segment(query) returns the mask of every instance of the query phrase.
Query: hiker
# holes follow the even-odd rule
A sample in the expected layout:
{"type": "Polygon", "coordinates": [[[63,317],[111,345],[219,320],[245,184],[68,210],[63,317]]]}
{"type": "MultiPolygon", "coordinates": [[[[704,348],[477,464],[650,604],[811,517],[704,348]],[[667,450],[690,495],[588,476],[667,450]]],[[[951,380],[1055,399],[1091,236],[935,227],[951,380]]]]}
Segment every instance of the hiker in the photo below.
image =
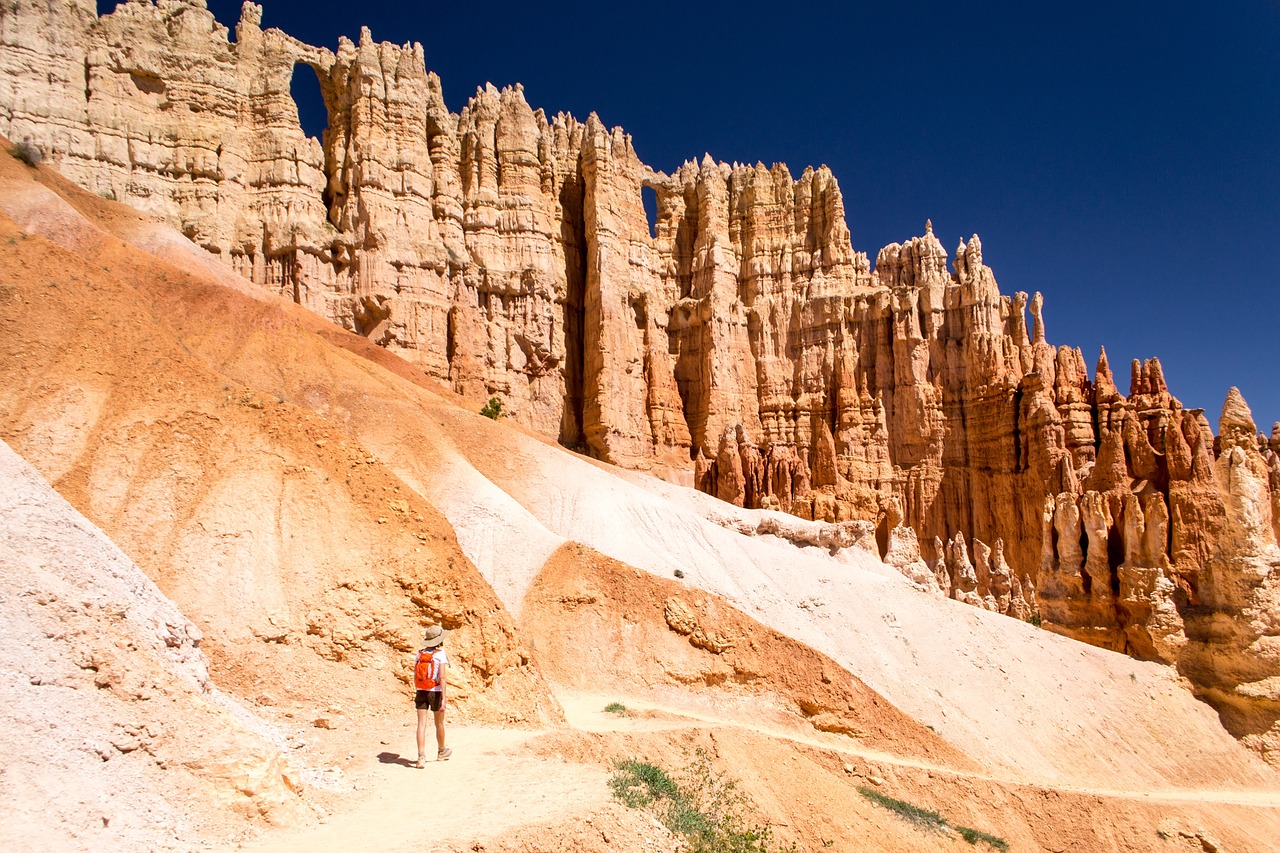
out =
{"type": "Polygon", "coordinates": [[[439,624],[426,627],[424,639],[424,648],[419,651],[414,665],[415,705],[417,712],[417,740],[418,758],[415,766],[420,769],[425,768],[425,750],[428,715],[433,715],[438,750],[437,761],[445,761],[451,756],[452,750],[445,745],[445,730],[444,726],[446,675],[448,660],[443,644],[447,633],[439,624]]]}

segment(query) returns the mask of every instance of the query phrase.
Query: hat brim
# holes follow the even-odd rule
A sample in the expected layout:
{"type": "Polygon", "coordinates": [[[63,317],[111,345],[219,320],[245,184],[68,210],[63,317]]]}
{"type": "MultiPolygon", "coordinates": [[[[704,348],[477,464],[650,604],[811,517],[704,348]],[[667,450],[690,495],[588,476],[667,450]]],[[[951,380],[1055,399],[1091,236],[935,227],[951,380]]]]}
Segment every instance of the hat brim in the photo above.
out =
{"type": "Polygon", "coordinates": [[[443,644],[446,638],[447,632],[443,632],[439,635],[432,638],[424,638],[424,648],[434,648],[443,644]]]}

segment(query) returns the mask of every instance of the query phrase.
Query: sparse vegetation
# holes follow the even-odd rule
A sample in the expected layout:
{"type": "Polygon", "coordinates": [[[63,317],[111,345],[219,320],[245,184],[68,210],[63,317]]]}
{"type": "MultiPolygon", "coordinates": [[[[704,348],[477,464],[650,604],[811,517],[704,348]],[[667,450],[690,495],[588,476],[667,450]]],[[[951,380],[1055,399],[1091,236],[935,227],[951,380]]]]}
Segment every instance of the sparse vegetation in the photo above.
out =
{"type": "Polygon", "coordinates": [[[946,821],[940,814],[885,795],[871,788],[861,785],[858,790],[864,797],[876,804],[898,814],[910,822],[922,828],[942,832],[946,831],[948,825],[946,821]]]}
{"type": "Polygon", "coordinates": [[[603,707],[605,712],[623,716],[629,715],[629,712],[625,705],[618,702],[612,702],[603,707]]]}
{"type": "Polygon", "coordinates": [[[117,197],[113,189],[109,189],[100,190],[98,194],[101,198],[112,201],[116,201],[117,197]]]}
{"type": "Polygon", "coordinates": [[[727,780],[716,774],[705,751],[700,748],[678,781],[657,765],[642,761],[626,760],[616,762],[609,783],[615,798],[629,807],[647,809],[670,831],[683,839],[683,850],[687,853],[793,853],[798,849],[794,844],[783,847],[774,843],[770,826],[750,822],[749,816],[755,807],[738,789],[736,780],[727,780]]]}
{"type": "Polygon", "coordinates": [[[43,159],[43,155],[42,151],[27,139],[12,146],[9,153],[15,158],[27,165],[33,167],[39,166],[43,159]]]}
{"type": "Polygon", "coordinates": [[[1042,616],[1038,613],[1034,613],[1028,617],[1027,622],[1036,627],[1042,627],[1042,616]]]}
{"type": "Polygon", "coordinates": [[[865,786],[859,786],[858,791],[868,800],[899,815],[914,825],[922,829],[944,833],[952,831],[961,836],[968,844],[975,845],[980,842],[1001,853],[1008,850],[1008,843],[1003,839],[985,832],[968,827],[952,824],[940,814],[888,796],[865,786]]]}
{"type": "Polygon", "coordinates": [[[495,421],[503,415],[503,403],[496,397],[491,397],[485,405],[480,410],[480,414],[495,421]]]}
{"type": "Polygon", "coordinates": [[[680,569],[675,569],[673,573],[675,577],[679,579],[684,579],[685,575],[684,571],[680,569]]]}
{"type": "Polygon", "coordinates": [[[1002,838],[969,827],[955,826],[955,830],[969,845],[975,845],[980,842],[984,843],[996,851],[1008,851],[1008,843],[1002,838]]]}

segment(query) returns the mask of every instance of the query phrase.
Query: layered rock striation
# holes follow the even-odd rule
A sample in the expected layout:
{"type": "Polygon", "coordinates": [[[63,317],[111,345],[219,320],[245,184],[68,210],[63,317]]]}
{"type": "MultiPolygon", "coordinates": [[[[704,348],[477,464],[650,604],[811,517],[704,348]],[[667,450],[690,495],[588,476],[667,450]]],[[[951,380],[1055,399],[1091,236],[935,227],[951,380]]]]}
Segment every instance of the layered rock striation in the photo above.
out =
{"type": "Polygon", "coordinates": [[[1158,360],[1133,364],[1128,396],[1118,390],[1104,352],[1091,376],[1080,350],[1047,343],[1041,294],[1001,294],[976,234],[949,256],[927,223],[924,235],[881,249],[874,264],[852,247],[840,189],[830,170],[688,162],[669,176],[644,165],[623,130],[531,108],[520,87],[478,90],[459,114],[450,113],[420,45],[376,44],[368,30],[330,52],[262,27],[262,7],[246,2],[233,39],[199,0],[131,0],[101,18],[87,0],[0,5],[0,133],[36,144],[62,172],[83,185],[164,217],[243,275],[398,353],[469,397],[499,396],[517,421],[621,466],[674,468],[705,491],[737,505],[783,510],[809,520],[874,524],[880,554],[925,588],[1117,650],[1176,664],[1215,705],[1232,731],[1266,749],[1280,749],[1280,549],[1280,425],[1264,440],[1238,392],[1229,396],[1215,435],[1203,412],[1185,409],[1170,393],[1158,360]],[[289,86],[298,73],[318,76],[329,122],[321,140],[303,133],[289,86]],[[645,215],[644,193],[655,196],[656,222],[645,215]]]}

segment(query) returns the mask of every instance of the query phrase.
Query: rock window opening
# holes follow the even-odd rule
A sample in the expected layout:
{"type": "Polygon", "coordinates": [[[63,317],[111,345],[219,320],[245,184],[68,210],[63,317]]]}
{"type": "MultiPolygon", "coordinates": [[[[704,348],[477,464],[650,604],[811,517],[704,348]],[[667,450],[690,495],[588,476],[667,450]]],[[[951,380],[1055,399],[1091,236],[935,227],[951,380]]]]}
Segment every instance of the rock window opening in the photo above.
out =
{"type": "Polygon", "coordinates": [[[656,238],[656,226],[658,213],[656,191],[653,187],[643,186],[641,190],[642,203],[645,213],[648,231],[650,238],[656,238]]]}
{"type": "Polygon", "coordinates": [[[290,85],[290,92],[297,109],[300,127],[305,135],[323,143],[324,134],[328,127],[328,111],[322,95],[319,78],[314,70],[302,63],[297,63],[294,68],[290,85]]]}

